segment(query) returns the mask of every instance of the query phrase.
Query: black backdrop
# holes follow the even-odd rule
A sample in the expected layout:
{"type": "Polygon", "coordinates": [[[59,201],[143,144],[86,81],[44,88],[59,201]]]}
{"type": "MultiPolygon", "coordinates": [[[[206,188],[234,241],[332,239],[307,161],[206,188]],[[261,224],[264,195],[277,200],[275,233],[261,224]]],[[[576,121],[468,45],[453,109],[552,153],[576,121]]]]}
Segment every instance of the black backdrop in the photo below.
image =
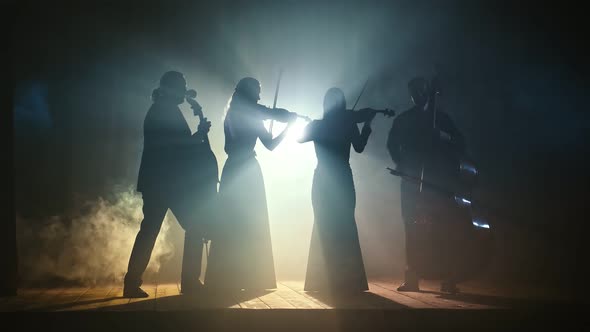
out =
{"type": "MultiPolygon", "coordinates": [[[[582,12],[562,3],[485,1],[441,2],[403,1],[395,4],[384,2],[334,3],[352,20],[358,8],[377,7],[404,22],[401,27],[414,29],[407,42],[407,57],[413,59],[436,59],[444,63],[453,116],[470,140],[469,145],[475,157],[487,167],[486,192],[482,194],[490,204],[510,213],[511,219],[537,239],[536,253],[522,259],[523,265],[514,267],[526,278],[543,270],[549,281],[573,287],[581,281],[587,215],[582,213],[588,186],[587,161],[589,130],[586,97],[588,89],[588,53],[584,49],[582,12]],[[437,17],[448,24],[441,27],[429,26],[431,17],[437,17]]],[[[12,65],[15,105],[24,103],[42,112],[32,116],[12,108],[14,119],[2,123],[14,123],[14,207],[20,215],[34,217],[60,214],[75,208],[80,196],[86,198],[104,194],[115,181],[133,183],[138,160],[137,145],[141,136],[141,117],[148,104],[146,96],[166,67],[167,58],[197,57],[200,66],[229,81],[237,77],[240,64],[221,41],[213,39],[209,28],[219,23],[225,14],[238,18],[243,10],[259,11],[261,21],[309,6],[311,12],[321,5],[302,2],[231,2],[98,2],[94,3],[25,1],[14,7],[12,65]]],[[[374,56],[386,67],[377,77],[371,97],[385,99],[392,83],[404,95],[404,81],[393,78],[404,64],[380,59],[377,47],[374,56]]],[[[388,44],[387,38],[397,31],[385,31],[367,45],[388,44]]],[[[5,217],[8,228],[6,245],[12,246],[13,220],[5,217]]],[[[373,59],[368,55],[358,63],[370,63],[373,59]]],[[[383,151],[368,152],[383,157],[383,151]]],[[[7,257],[15,256],[7,249],[7,257]]]]}

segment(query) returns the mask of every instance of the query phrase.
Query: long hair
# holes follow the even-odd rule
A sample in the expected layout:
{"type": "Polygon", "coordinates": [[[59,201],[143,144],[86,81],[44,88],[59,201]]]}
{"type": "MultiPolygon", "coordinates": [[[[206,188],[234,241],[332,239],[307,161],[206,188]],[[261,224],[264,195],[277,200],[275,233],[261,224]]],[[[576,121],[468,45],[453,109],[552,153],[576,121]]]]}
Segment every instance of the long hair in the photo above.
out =
{"type": "Polygon", "coordinates": [[[260,85],[259,81],[251,77],[247,77],[241,79],[236,86],[233,92],[226,105],[224,112],[224,119],[226,116],[230,109],[240,110],[242,107],[235,107],[245,103],[257,103],[256,97],[257,97],[260,91],[260,85]]]}
{"type": "Polygon", "coordinates": [[[152,91],[151,99],[155,103],[167,99],[179,101],[184,99],[187,90],[186,85],[186,80],[183,74],[177,71],[169,71],[164,73],[160,80],[158,87],[152,91]]]}
{"type": "Polygon", "coordinates": [[[408,89],[412,100],[416,105],[420,104],[420,105],[428,103],[430,98],[429,94],[430,90],[430,85],[428,81],[423,77],[416,77],[408,82],[408,89]]]}
{"type": "Polygon", "coordinates": [[[323,105],[324,109],[324,118],[332,116],[341,112],[346,109],[346,102],[344,94],[342,90],[334,87],[329,89],[326,93],[324,97],[323,105]]]}
{"type": "Polygon", "coordinates": [[[163,95],[162,91],[158,88],[154,88],[151,95],[151,99],[153,103],[156,103],[161,100],[161,99],[163,95]]]}

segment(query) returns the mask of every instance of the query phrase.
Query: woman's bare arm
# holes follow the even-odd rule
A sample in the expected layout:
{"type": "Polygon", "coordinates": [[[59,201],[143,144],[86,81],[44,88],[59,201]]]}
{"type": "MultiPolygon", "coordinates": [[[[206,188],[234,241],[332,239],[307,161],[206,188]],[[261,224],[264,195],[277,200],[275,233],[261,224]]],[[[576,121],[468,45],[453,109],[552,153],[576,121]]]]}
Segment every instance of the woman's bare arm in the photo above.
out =
{"type": "Polygon", "coordinates": [[[358,153],[362,153],[364,150],[368,141],[369,135],[371,134],[372,130],[367,121],[363,127],[362,132],[359,133],[359,130],[356,124],[353,124],[351,128],[352,143],[354,150],[358,153]]]}
{"type": "Polygon", "coordinates": [[[262,143],[268,150],[273,151],[285,138],[287,133],[291,126],[296,122],[293,120],[297,118],[292,117],[292,119],[285,128],[277,137],[273,138],[270,132],[262,125],[259,131],[259,138],[262,143]]]}

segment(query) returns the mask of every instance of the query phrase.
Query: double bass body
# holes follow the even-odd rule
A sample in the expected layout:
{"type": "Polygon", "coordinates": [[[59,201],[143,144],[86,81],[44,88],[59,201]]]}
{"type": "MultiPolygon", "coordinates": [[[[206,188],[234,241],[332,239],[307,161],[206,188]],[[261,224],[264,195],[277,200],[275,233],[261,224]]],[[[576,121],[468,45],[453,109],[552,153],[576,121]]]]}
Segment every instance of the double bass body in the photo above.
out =
{"type": "MultiPolygon", "coordinates": [[[[217,159],[211,148],[208,135],[203,137],[203,142],[198,145],[198,153],[192,156],[195,169],[194,173],[197,178],[199,197],[199,202],[194,202],[202,207],[201,211],[206,211],[206,217],[208,223],[212,224],[216,214],[216,198],[218,189],[219,177],[219,171],[217,159]]],[[[200,125],[209,122],[202,112],[202,108],[196,100],[196,90],[189,90],[186,97],[186,101],[190,104],[195,116],[199,116],[200,125]]]]}
{"type": "Polygon", "coordinates": [[[426,185],[415,201],[417,211],[415,220],[408,227],[413,235],[410,240],[415,241],[414,246],[415,250],[412,268],[417,271],[421,278],[430,279],[443,279],[450,278],[457,282],[468,280],[476,277],[485,272],[485,268],[489,265],[493,251],[493,230],[489,228],[489,224],[481,221],[476,217],[470,191],[475,183],[477,175],[470,171],[463,171],[458,163],[454,176],[456,191],[442,192],[426,185]]]}
{"type": "MultiPolygon", "coordinates": [[[[487,224],[483,225],[474,218],[472,199],[472,191],[477,181],[478,173],[477,167],[465,152],[465,146],[462,134],[457,130],[448,115],[437,110],[437,100],[440,90],[436,78],[429,84],[424,78],[416,78],[408,84],[415,106],[397,117],[391,130],[388,142],[388,148],[397,169],[389,171],[393,174],[402,177],[402,214],[406,229],[406,250],[408,270],[407,276],[417,275],[418,279],[441,279],[454,283],[473,278],[487,266],[490,260],[493,248],[492,231],[487,224]]],[[[417,284],[412,277],[409,282],[417,288],[417,284]]]]}

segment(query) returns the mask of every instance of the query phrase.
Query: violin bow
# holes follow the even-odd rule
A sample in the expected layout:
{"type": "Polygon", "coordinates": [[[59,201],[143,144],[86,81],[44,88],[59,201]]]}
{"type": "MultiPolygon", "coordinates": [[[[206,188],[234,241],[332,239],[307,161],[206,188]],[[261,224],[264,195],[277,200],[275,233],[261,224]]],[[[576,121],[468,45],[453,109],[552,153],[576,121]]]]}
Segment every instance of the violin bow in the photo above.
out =
{"type": "MultiPolygon", "coordinates": [[[[276,107],[281,80],[282,79],[283,69],[281,68],[279,72],[279,75],[275,91],[273,106],[273,109],[277,108],[276,107]]],[[[272,118],[271,120],[269,128],[269,130],[272,138],[272,133],[274,121],[272,118]]]]}
{"type": "Polygon", "coordinates": [[[366,87],[369,80],[368,77],[364,84],[362,89],[356,101],[351,110],[354,111],[354,108],[355,110],[357,104],[365,90],[366,87]]]}

